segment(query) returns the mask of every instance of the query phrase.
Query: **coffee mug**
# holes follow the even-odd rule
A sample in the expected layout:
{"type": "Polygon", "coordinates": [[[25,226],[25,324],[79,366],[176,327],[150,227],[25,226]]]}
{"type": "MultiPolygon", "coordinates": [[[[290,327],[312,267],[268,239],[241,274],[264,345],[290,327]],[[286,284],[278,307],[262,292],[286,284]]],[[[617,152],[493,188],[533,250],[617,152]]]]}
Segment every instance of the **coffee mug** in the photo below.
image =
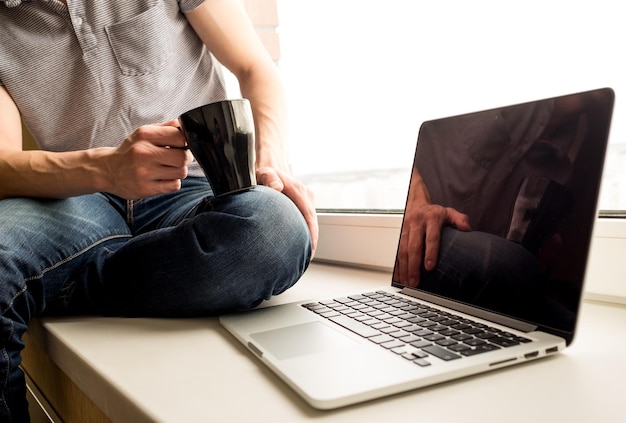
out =
{"type": "Polygon", "coordinates": [[[255,139],[253,117],[248,99],[231,99],[208,104],[189,111],[180,116],[181,129],[185,136],[189,148],[205,174],[215,196],[221,196],[250,189],[256,186],[255,161],[255,139]]]}

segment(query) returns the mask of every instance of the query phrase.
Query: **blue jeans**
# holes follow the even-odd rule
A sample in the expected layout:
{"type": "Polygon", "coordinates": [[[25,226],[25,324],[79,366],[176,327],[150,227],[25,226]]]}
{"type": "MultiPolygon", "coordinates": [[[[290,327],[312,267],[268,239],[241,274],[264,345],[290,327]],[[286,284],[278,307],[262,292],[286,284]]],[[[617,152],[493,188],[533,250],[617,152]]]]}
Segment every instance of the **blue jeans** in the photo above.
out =
{"type": "Polygon", "coordinates": [[[429,272],[422,268],[420,289],[453,298],[462,302],[497,311],[504,314],[520,317],[533,322],[542,322],[556,328],[571,328],[574,311],[559,303],[559,295],[554,295],[552,283],[534,255],[521,245],[496,235],[478,231],[465,232],[449,227],[444,227],[441,233],[440,247],[438,263],[435,269],[429,272]]]}
{"type": "Polygon", "coordinates": [[[291,287],[304,272],[310,262],[311,242],[307,225],[295,205],[284,195],[263,186],[228,197],[213,197],[205,178],[187,178],[179,192],[131,202],[106,194],[94,194],[59,200],[23,199],[0,200],[0,421],[28,422],[24,378],[19,368],[22,337],[31,318],[40,315],[79,314],[97,314],[117,316],[148,316],[171,317],[204,316],[251,308],[291,287]]]}

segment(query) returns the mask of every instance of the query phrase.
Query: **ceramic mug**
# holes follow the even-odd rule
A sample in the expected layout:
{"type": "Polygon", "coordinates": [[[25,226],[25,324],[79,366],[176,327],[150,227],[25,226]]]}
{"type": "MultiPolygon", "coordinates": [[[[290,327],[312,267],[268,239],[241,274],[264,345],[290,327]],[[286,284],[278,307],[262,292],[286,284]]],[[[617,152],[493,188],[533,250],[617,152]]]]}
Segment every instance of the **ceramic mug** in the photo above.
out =
{"type": "Polygon", "coordinates": [[[239,192],[256,187],[255,158],[255,139],[253,117],[248,99],[233,99],[211,103],[191,110],[181,115],[179,120],[189,148],[206,176],[215,196],[220,196],[239,192]]]}

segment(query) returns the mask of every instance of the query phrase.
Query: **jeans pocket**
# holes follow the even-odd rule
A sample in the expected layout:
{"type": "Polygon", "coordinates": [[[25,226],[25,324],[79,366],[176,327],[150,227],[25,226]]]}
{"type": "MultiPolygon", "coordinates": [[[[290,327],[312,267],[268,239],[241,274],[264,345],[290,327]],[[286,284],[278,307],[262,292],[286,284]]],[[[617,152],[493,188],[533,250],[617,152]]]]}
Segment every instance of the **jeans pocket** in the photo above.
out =
{"type": "Polygon", "coordinates": [[[173,50],[169,36],[167,15],[161,4],[157,4],[144,12],[127,20],[109,25],[105,28],[110,44],[122,73],[127,76],[137,76],[154,73],[166,65],[172,54],[173,50]]]}

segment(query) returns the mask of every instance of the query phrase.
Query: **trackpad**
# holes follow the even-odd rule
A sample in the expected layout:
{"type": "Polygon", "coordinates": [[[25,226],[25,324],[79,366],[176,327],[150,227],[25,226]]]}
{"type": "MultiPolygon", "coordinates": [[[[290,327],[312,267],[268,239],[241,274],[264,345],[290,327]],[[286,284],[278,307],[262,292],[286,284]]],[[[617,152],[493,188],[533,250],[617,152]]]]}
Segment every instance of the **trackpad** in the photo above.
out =
{"type": "Polygon", "coordinates": [[[279,359],[286,359],[340,349],[352,346],[358,342],[341,333],[319,322],[310,322],[273,330],[251,334],[251,338],[261,346],[263,351],[265,351],[279,359]]]}

